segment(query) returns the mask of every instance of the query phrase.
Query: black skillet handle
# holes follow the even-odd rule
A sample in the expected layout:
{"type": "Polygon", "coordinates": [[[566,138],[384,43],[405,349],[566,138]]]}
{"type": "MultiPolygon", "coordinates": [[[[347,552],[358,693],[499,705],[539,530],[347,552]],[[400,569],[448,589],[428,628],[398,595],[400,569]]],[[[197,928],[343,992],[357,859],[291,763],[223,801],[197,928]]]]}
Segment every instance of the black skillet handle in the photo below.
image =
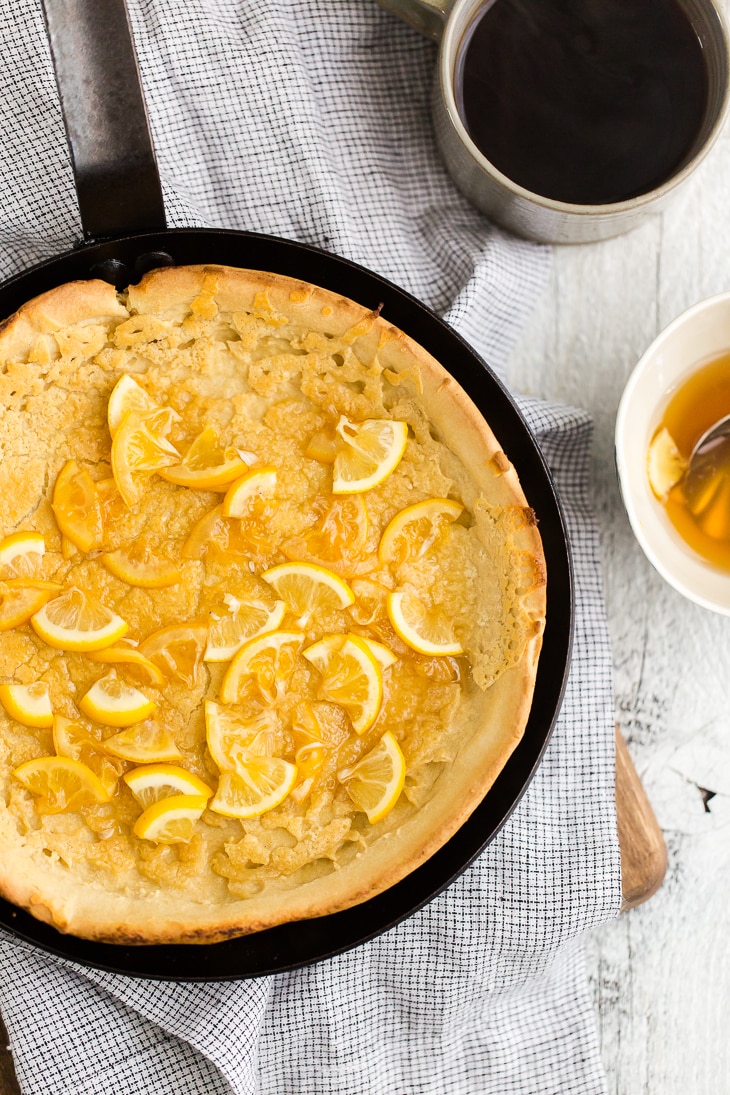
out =
{"type": "Polygon", "coordinates": [[[85,239],[94,240],[124,236],[139,232],[165,230],[166,223],[162,193],[125,0],[42,0],[60,99],[65,122],[85,239]]]}

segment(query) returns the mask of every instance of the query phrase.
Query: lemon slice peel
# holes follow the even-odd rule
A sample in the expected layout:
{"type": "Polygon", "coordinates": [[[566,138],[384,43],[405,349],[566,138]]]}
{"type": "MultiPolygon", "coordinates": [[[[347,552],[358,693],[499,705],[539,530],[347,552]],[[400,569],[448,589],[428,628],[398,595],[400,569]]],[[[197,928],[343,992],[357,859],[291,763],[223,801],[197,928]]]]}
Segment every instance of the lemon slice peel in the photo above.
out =
{"type": "Polygon", "coordinates": [[[297,627],[304,628],[315,612],[322,610],[347,608],[355,602],[355,595],[349,585],[339,576],[318,564],[292,561],[274,566],[261,574],[261,578],[272,586],[297,617],[295,623],[297,627]]]}
{"type": "Polygon", "coordinates": [[[387,612],[392,625],[398,636],[410,647],[421,654],[440,655],[459,655],[464,653],[462,644],[451,636],[445,636],[442,620],[434,617],[414,594],[402,590],[389,593],[386,599],[387,612]],[[429,637],[429,632],[437,637],[429,637]]]}
{"type": "Polygon", "coordinates": [[[362,735],[374,724],[380,712],[383,696],[382,672],[376,657],[365,642],[355,634],[335,634],[326,636],[302,651],[302,655],[318,670],[322,677],[321,688],[324,698],[343,707],[349,716],[356,734],[362,735]]]}
{"type": "Polygon", "coordinates": [[[94,683],[78,703],[79,709],[91,719],[101,724],[123,728],[131,726],[151,716],[157,708],[156,703],[135,687],[117,677],[116,673],[113,669],[109,674],[94,683]]]}
{"type": "Polygon", "coordinates": [[[175,795],[197,795],[209,799],[213,794],[213,790],[201,779],[187,769],[167,763],[160,763],[139,766],[125,773],[123,778],[139,805],[145,809],[161,799],[175,795]]]}
{"type": "Polygon", "coordinates": [[[192,837],[195,824],[201,816],[207,805],[206,795],[173,795],[161,799],[145,809],[135,823],[132,831],[138,838],[164,844],[187,843],[192,837]]]}
{"type": "Polygon", "coordinates": [[[408,423],[391,419],[371,419],[358,423],[352,422],[342,415],[335,429],[344,443],[333,463],[333,494],[361,493],[369,490],[381,483],[390,476],[400,462],[406,450],[408,435],[408,423]]]}
{"type": "Polygon", "coordinates": [[[26,726],[36,728],[49,728],[53,726],[54,718],[49,689],[47,682],[35,682],[27,685],[19,684],[8,684],[0,685],[0,701],[8,714],[17,721],[26,726]]]}
{"type": "Polygon", "coordinates": [[[396,804],[404,787],[406,775],[406,762],[401,749],[392,732],[386,731],[376,746],[353,766],[338,772],[338,778],[344,785],[349,796],[359,810],[365,812],[371,824],[376,824],[387,816],[396,804]]]}
{"type": "Polygon", "coordinates": [[[54,648],[70,651],[87,652],[101,649],[116,642],[126,634],[129,625],[123,619],[96,599],[79,588],[72,586],[46,603],[30,617],[30,623],[41,639],[54,648]]]}

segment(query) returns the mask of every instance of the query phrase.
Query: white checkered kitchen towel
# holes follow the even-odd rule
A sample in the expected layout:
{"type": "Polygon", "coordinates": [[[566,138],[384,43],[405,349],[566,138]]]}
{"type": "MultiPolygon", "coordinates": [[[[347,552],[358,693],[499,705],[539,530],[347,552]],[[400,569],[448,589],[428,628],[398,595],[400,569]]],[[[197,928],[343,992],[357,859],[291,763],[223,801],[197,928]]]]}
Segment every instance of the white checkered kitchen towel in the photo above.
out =
{"type": "MultiPolygon", "coordinates": [[[[620,872],[613,797],[613,720],[609,650],[601,595],[596,535],[587,501],[589,421],[580,413],[525,400],[522,405],[555,473],[573,537],[578,597],[577,635],[570,683],[557,729],[540,770],[510,822],[477,862],[444,894],[402,925],[361,948],[302,971],[259,980],[201,985],[154,983],[71,967],[0,934],[0,999],[22,1091],[36,1095],[211,1095],[219,1093],[374,1095],[544,1095],[600,1093],[605,1086],[582,958],[581,932],[618,912],[620,872]]],[[[435,48],[368,0],[131,0],[130,8],[171,224],[253,229],[323,246],[381,272],[445,315],[498,370],[504,370],[512,344],[546,274],[549,252],[496,230],[467,204],[447,178],[434,146],[428,108],[435,48]]],[[[0,0],[3,65],[0,70],[0,274],[8,275],[79,240],[78,213],[38,0],[0,0]]]]}

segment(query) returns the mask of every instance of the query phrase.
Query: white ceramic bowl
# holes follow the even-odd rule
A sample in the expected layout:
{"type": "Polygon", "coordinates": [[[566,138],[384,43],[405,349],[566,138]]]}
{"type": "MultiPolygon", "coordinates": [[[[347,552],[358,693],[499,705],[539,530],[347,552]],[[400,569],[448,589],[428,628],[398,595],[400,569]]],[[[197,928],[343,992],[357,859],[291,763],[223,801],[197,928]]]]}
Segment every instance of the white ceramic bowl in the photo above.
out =
{"type": "Polygon", "coordinates": [[[652,493],[647,476],[647,457],[649,445],[668,400],[683,380],[708,360],[730,350],[730,292],[704,300],[683,313],[661,332],[640,359],[626,385],[618,410],[615,440],[617,470],[625,507],[634,533],[648,559],[665,580],[686,597],[704,607],[730,616],[730,575],[707,563],[685,543],[669,520],[661,504],[652,493]]]}

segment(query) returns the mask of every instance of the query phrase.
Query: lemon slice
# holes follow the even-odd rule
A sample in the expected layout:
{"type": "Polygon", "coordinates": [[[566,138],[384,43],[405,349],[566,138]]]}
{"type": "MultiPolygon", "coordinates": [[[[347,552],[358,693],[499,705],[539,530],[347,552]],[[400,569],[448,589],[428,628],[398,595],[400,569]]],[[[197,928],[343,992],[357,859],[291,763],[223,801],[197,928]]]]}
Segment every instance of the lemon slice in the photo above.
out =
{"type": "Polygon", "coordinates": [[[101,743],[101,748],[110,755],[137,764],[175,762],[180,760],[182,755],[176,745],[172,733],[167,729],[150,719],[120,731],[101,743]]]}
{"type": "Polygon", "coordinates": [[[147,637],[138,648],[140,653],[158,667],[167,678],[179,681],[190,688],[195,684],[199,667],[207,641],[208,631],[208,622],[202,618],[163,627],[147,637]]]}
{"type": "Polygon", "coordinates": [[[71,587],[36,611],[30,622],[39,637],[54,648],[72,651],[93,651],[111,645],[123,636],[128,629],[128,623],[97,600],[76,587],[71,587]]]}
{"type": "Polygon", "coordinates": [[[277,481],[277,470],[272,464],[251,470],[229,486],[223,501],[223,516],[239,518],[247,516],[255,507],[256,501],[266,496],[272,495],[275,489],[277,481]]]}
{"type": "Polygon", "coordinates": [[[138,838],[164,844],[187,843],[192,838],[195,824],[202,815],[207,803],[207,796],[197,794],[177,794],[159,800],[144,810],[133,827],[133,832],[138,838]]]}
{"type": "Polygon", "coordinates": [[[211,701],[205,701],[206,740],[211,757],[220,770],[238,770],[250,755],[270,755],[275,741],[278,721],[274,712],[267,711],[254,716],[245,716],[211,701]]]}
{"type": "Polygon", "coordinates": [[[222,703],[239,703],[249,699],[274,704],[283,694],[294,670],[299,650],[305,639],[304,632],[280,630],[268,633],[245,643],[234,657],[222,681],[219,694],[222,703]]]}
{"type": "Polygon", "coordinates": [[[62,587],[57,584],[30,579],[8,579],[0,582],[0,631],[10,630],[27,622],[46,605],[47,601],[59,593],[62,587]]]}
{"type": "Polygon", "coordinates": [[[240,765],[236,771],[222,771],[216,795],[210,803],[210,810],[225,816],[242,819],[260,816],[278,806],[288,795],[296,782],[297,766],[280,758],[255,756],[249,758],[245,765],[240,765]]]}
{"type": "Polygon", "coordinates": [[[45,552],[45,539],[41,533],[33,531],[19,531],[11,534],[0,541],[0,567],[6,568],[8,577],[30,577],[37,573],[43,556],[45,552]]]}
{"type": "Polygon", "coordinates": [[[182,570],[172,562],[155,556],[144,541],[137,541],[134,545],[108,553],[104,553],[101,557],[102,562],[112,574],[131,585],[143,588],[163,588],[178,584],[182,579],[182,570]]]}
{"type": "Polygon", "coordinates": [[[103,530],[101,505],[96,485],[89,473],[73,460],[69,460],[61,471],[55,483],[51,505],[60,531],[75,547],[84,552],[101,547],[103,530]]]}
{"type": "Polygon", "coordinates": [[[339,772],[338,777],[343,784],[349,796],[358,809],[366,813],[370,822],[374,824],[383,819],[394,807],[403,789],[406,773],[406,763],[402,752],[392,733],[388,731],[384,734],[379,743],[356,764],[339,772]]]}
{"type": "Polygon", "coordinates": [[[130,412],[143,416],[160,409],[160,406],[132,376],[124,374],[116,384],[109,397],[107,409],[107,416],[110,433],[113,439],[125,415],[130,412]]]}
{"type": "Polygon", "coordinates": [[[307,560],[323,566],[346,577],[355,573],[362,563],[368,535],[368,514],[364,499],[358,494],[335,497],[327,505],[314,527],[284,541],[280,548],[283,554],[293,561],[307,560]]]}
{"type": "Polygon", "coordinates": [[[131,508],[141,499],[146,481],[153,473],[162,471],[168,466],[179,462],[180,454],[166,436],[171,424],[174,413],[169,407],[141,417],[132,410],[125,414],[114,436],[111,451],[112,472],[118,490],[127,505],[131,508]]]}
{"type": "Polygon", "coordinates": [[[133,646],[127,645],[125,639],[121,642],[98,651],[89,652],[88,656],[91,661],[106,664],[117,664],[124,665],[128,671],[141,677],[145,683],[161,689],[165,683],[165,677],[160,668],[133,646]]]}
{"type": "Polygon", "coordinates": [[[139,690],[118,678],[115,671],[111,670],[107,675],[96,682],[81,699],[78,705],[81,711],[96,722],[116,727],[128,727],[149,717],[156,709],[156,704],[139,690]]]}
{"type": "Polygon", "coordinates": [[[90,728],[80,722],[56,715],[53,724],[53,742],[57,756],[70,758],[82,762],[96,775],[108,793],[113,796],[117,788],[118,779],[125,766],[121,760],[107,756],[101,749],[101,743],[90,728]]]}
{"type": "Polygon", "coordinates": [[[321,692],[324,698],[343,707],[351,719],[353,727],[358,734],[362,734],[375,722],[380,710],[383,694],[381,669],[376,658],[368,646],[360,637],[353,635],[328,635],[302,652],[304,657],[322,674],[321,692]]]}
{"type": "Polygon", "coordinates": [[[0,701],[9,715],[17,721],[29,727],[47,728],[53,726],[53,713],[48,686],[46,682],[37,682],[27,685],[7,684],[0,686],[0,701]]]}
{"type": "Polygon", "coordinates": [[[129,787],[137,802],[145,809],[162,799],[177,795],[197,795],[209,799],[213,794],[212,789],[192,773],[183,768],[169,764],[152,764],[138,767],[126,773],[123,778],[129,787]]]}
{"type": "Polygon", "coordinates": [[[219,537],[226,546],[229,538],[230,523],[223,514],[223,503],[216,506],[196,522],[182,548],[181,554],[184,559],[201,559],[216,543],[219,537]]]}
{"type": "Polygon", "coordinates": [[[401,591],[388,594],[386,604],[388,615],[395,631],[406,644],[419,653],[435,655],[458,655],[463,653],[463,646],[454,638],[452,626],[440,610],[428,610],[413,593],[401,591]]]}
{"type": "Polygon", "coordinates": [[[160,474],[169,482],[196,489],[216,490],[227,490],[230,483],[239,477],[246,471],[248,466],[234,447],[224,448],[220,445],[217,432],[212,426],[207,426],[193,442],[182,460],[160,469],[160,474]]]}
{"type": "Polygon", "coordinates": [[[397,662],[398,658],[388,646],[378,641],[366,636],[357,636],[363,642],[372,654],[382,670],[388,668],[397,662]]]}
{"type": "Polygon", "coordinates": [[[656,433],[651,442],[648,453],[647,462],[647,470],[650,486],[655,496],[660,500],[665,500],[671,489],[683,478],[688,466],[688,462],[680,451],[668,429],[664,427],[656,433]]]}
{"type": "Polygon", "coordinates": [[[81,752],[84,747],[99,747],[100,743],[99,738],[93,736],[93,731],[79,721],[70,719],[59,715],[53,719],[53,741],[55,750],[58,755],[72,758],[77,760],[81,759],[81,752]]]}
{"type": "Polygon", "coordinates": [[[218,662],[231,660],[239,649],[249,640],[278,628],[286,612],[286,606],[283,601],[276,601],[273,606],[257,600],[241,601],[231,595],[227,595],[228,613],[221,615],[211,613],[208,634],[208,641],[203,659],[208,662],[218,662]]]}
{"type": "Polygon", "coordinates": [[[344,580],[325,568],[313,563],[288,562],[269,569],[261,575],[262,579],[271,585],[293,613],[297,616],[296,626],[301,628],[305,627],[315,612],[343,609],[354,603],[355,596],[352,590],[344,580]]]}
{"type": "Polygon", "coordinates": [[[414,562],[424,557],[431,548],[443,540],[450,526],[465,509],[462,504],[453,500],[440,498],[431,498],[406,507],[393,518],[384,530],[378,549],[378,556],[381,563],[397,566],[406,562],[414,562]]]}
{"type": "Polygon", "coordinates": [[[23,763],[13,771],[13,775],[27,790],[40,797],[35,809],[40,813],[53,814],[78,810],[83,807],[110,801],[111,796],[98,777],[82,762],[66,757],[43,757],[23,763]]]}
{"type": "Polygon", "coordinates": [[[384,481],[395,469],[405,452],[409,429],[405,421],[374,419],[355,424],[342,415],[336,429],[345,446],[336,454],[333,469],[333,494],[360,493],[369,490],[384,481]]]}
{"type": "Polygon", "coordinates": [[[333,464],[339,448],[333,429],[324,429],[316,432],[311,436],[304,449],[304,455],[323,464],[333,464]]]}

